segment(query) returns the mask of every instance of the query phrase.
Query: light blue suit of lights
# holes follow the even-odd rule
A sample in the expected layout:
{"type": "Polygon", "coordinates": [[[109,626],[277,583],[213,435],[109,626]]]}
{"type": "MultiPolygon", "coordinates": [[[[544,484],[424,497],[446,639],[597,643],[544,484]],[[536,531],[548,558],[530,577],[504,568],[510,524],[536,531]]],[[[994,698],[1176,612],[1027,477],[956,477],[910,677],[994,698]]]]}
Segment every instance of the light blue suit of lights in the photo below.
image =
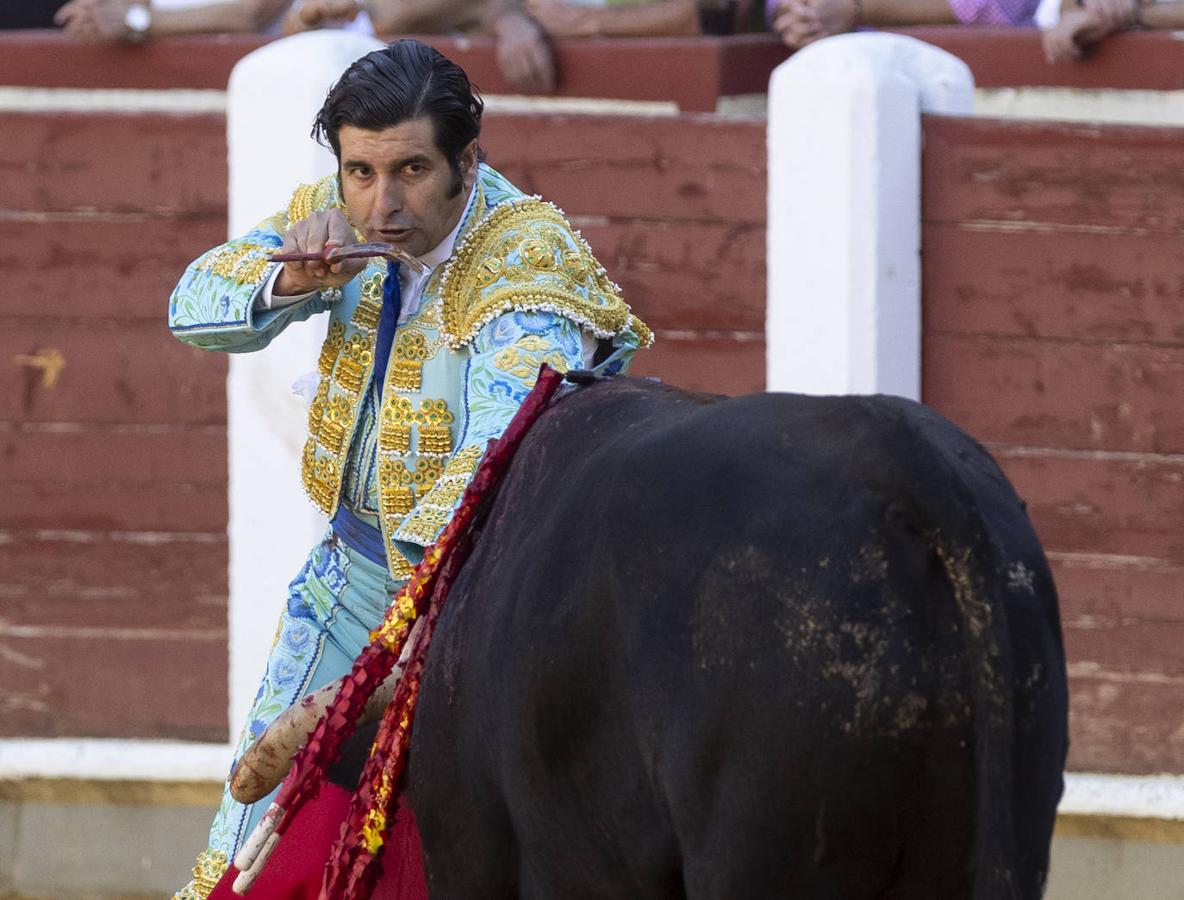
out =
{"type": "MultiPolygon", "coordinates": [[[[317,362],[319,384],[309,412],[309,433],[302,459],[303,484],[310,497],[335,523],[291,584],[261,686],[235,752],[235,762],[263,729],[301,696],[344,675],[385,613],[387,603],[446,524],[490,439],[500,436],[545,362],[561,369],[592,367],[603,375],[624,371],[636,350],[651,343],[650,331],[632,313],[580,237],[554,206],[524,194],[483,163],[451,257],[427,278],[421,306],[396,331],[383,385],[374,383],[374,346],[386,263],[377,259],[340,290],[326,290],[278,311],[257,311],[256,300],[276,267],[267,257],[280,248],[284,231],[313,212],[341,206],[335,177],[298,188],[288,208],[241,237],[208,252],[189,266],[169,300],[169,327],[180,340],[203,349],[242,352],[261,350],[286,327],[320,313],[329,313],[328,335],[317,362]],[[589,337],[595,338],[595,360],[585,359],[589,337]]],[[[199,857],[194,880],[176,896],[204,899],[272,798],[250,805],[237,804],[227,792],[215,817],[207,850],[199,857]]]]}

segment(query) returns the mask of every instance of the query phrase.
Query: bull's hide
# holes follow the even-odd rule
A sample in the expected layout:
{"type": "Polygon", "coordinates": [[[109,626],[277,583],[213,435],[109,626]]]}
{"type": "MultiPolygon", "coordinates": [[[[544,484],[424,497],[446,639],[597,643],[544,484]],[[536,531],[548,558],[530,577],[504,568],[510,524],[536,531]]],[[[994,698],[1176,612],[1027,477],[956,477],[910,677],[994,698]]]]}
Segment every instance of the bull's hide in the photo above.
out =
{"type": "Polygon", "coordinates": [[[1055,593],[1047,563],[1019,499],[983,448],[933,411],[897,398],[706,397],[631,378],[576,389],[545,414],[522,446],[440,621],[429,656],[414,734],[409,777],[433,898],[709,898],[1036,897],[1041,894],[1066,748],[1066,680],[1055,593]]]}

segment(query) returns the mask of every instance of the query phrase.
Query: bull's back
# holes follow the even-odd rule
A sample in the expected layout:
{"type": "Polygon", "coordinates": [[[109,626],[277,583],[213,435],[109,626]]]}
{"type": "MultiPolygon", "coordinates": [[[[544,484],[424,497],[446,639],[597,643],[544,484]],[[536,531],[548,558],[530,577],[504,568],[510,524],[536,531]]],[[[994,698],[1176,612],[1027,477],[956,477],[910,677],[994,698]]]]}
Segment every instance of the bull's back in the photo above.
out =
{"type": "MultiPolygon", "coordinates": [[[[579,897],[944,896],[970,895],[975,827],[975,689],[965,616],[932,536],[943,527],[940,501],[930,497],[935,465],[951,465],[978,445],[917,449],[945,426],[913,421],[917,407],[895,401],[763,396],[715,401],[624,378],[578,391],[544,416],[519,453],[478,546],[449,600],[430,660],[416,733],[412,786],[437,894],[465,897],[465,877],[503,886],[506,895],[579,897]],[[454,845],[469,858],[436,866],[430,856],[454,845]]],[[[982,503],[1000,502],[988,465],[982,503]]]]}

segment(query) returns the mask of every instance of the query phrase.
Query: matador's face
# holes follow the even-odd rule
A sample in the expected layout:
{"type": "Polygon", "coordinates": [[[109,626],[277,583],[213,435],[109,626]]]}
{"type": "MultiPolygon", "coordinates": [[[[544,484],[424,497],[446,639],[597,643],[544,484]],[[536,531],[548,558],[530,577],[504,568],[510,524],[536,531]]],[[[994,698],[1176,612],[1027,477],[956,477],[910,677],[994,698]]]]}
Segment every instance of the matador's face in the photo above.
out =
{"type": "Polygon", "coordinates": [[[457,191],[455,174],[446,157],[436,146],[433,121],[425,116],[379,130],[370,130],[344,125],[339,129],[340,173],[343,198],[351,220],[368,241],[383,241],[393,243],[414,256],[422,256],[436,247],[457,225],[476,175],[477,151],[475,140],[462,154],[460,161],[462,189],[457,191]]]}

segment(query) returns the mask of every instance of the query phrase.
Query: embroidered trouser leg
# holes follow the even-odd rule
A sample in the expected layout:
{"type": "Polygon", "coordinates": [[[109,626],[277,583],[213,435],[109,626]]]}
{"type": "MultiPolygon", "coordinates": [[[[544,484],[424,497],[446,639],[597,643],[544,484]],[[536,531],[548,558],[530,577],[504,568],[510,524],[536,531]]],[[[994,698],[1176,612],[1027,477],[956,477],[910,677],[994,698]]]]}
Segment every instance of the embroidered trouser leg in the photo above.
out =
{"type": "MultiPolygon", "coordinates": [[[[300,698],[347,673],[360,650],[368,643],[370,633],[381,621],[390,598],[402,584],[391,580],[384,568],[353,550],[331,533],[315,548],[292,583],[268,659],[266,672],[234,752],[235,763],[267,726],[300,698]]],[[[241,845],[267,809],[275,793],[247,806],[232,799],[227,786],[211,829],[208,849],[199,856],[193,880],[175,896],[181,900],[204,900],[241,845]]]]}

